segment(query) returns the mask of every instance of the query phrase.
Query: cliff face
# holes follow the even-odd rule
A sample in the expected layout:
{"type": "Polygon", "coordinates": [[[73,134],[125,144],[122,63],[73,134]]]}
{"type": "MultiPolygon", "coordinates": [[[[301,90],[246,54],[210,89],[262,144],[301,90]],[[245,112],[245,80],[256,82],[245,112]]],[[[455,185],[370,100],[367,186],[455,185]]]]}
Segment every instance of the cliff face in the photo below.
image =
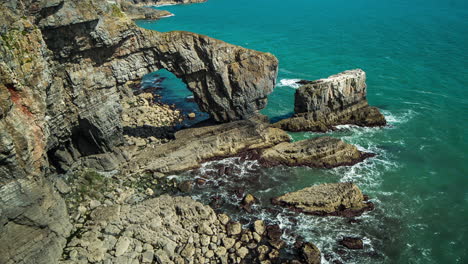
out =
{"type": "MultiPolygon", "coordinates": [[[[67,212],[63,201],[53,188],[50,168],[54,165],[59,170],[67,170],[71,164],[83,156],[116,151],[116,147],[122,144],[121,106],[120,99],[129,92],[128,81],[139,81],[144,74],[163,68],[168,69],[187,83],[201,109],[209,112],[214,119],[222,122],[247,118],[266,105],[266,96],[273,89],[276,76],[277,60],[272,55],[245,49],[203,36],[185,32],[162,33],[145,31],[136,27],[117,6],[101,0],[83,1],[60,0],[50,1],[0,1],[0,229],[0,252],[9,252],[0,256],[0,263],[53,263],[60,255],[70,228],[67,212]]],[[[122,155],[115,155],[122,160],[126,158],[122,155]]]]}

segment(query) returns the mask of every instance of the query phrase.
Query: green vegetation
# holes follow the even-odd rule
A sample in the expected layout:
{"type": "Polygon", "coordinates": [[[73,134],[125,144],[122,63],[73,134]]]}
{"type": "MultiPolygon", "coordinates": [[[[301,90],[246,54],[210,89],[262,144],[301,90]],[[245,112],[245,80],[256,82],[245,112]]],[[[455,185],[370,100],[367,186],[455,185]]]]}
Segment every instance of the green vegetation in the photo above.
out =
{"type": "Polygon", "coordinates": [[[115,17],[119,17],[121,18],[125,16],[124,14],[119,7],[115,4],[113,4],[111,8],[112,8],[111,13],[112,16],[115,17]]]}
{"type": "Polygon", "coordinates": [[[95,199],[99,199],[103,198],[103,194],[108,188],[110,180],[104,176],[95,171],[96,170],[87,169],[75,175],[78,193],[79,197],[75,197],[79,200],[83,200],[85,196],[95,199]]]}

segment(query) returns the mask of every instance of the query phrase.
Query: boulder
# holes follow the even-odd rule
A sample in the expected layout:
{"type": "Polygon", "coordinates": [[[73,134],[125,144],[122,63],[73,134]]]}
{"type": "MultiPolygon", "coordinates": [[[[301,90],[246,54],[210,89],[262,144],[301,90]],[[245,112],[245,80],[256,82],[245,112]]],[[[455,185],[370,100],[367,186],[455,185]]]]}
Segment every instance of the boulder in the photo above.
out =
{"type": "Polygon", "coordinates": [[[367,202],[360,189],[354,183],[328,183],[313,186],[294,192],[288,193],[279,197],[272,199],[273,203],[290,208],[292,210],[308,214],[312,214],[325,216],[327,215],[351,217],[361,215],[362,213],[373,209],[373,205],[371,202],[367,202]]]}
{"type": "Polygon", "coordinates": [[[346,71],[327,78],[309,82],[301,82],[303,85],[295,92],[295,115],[290,118],[282,120],[274,124],[274,127],[278,127],[290,131],[314,131],[323,132],[333,128],[335,125],[350,124],[373,127],[386,125],[386,121],[384,117],[377,108],[369,106],[366,97],[367,89],[365,72],[360,69],[346,71]]]}
{"type": "Polygon", "coordinates": [[[308,242],[306,243],[304,243],[301,249],[301,255],[303,259],[306,264],[320,264],[321,262],[321,254],[320,250],[313,244],[308,242]]]}
{"type": "Polygon", "coordinates": [[[308,139],[290,143],[288,142],[281,143],[271,148],[266,149],[261,152],[260,159],[260,163],[267,167],[279,165],[292,166],[306,166],[320,168],[330,168],[347,165],[353,165],[374,154],[360,152],[355,146],[346,143],[336,138],[330,137],[318,137],[316,138],[308,139]]]}
{"type": "Polygon", "coordinates": [[[363,242],[361,238],[351,237],[344,237],[340,242],[340,244],[349,249],[363,249],[364,247],[363,242]]]}

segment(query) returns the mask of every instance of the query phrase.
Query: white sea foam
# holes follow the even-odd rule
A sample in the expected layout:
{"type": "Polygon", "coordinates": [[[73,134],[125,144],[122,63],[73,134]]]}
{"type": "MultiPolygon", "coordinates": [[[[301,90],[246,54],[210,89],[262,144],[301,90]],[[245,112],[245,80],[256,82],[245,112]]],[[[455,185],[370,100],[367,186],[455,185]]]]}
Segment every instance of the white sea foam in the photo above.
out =
{"type": "Polygon", "coordinates": [[[176,5],[177,4],[155,4],[157,5],[152,5],[155,7],[171,6],[176,5]]]}
{"type": "Polygon", "coordinates": [[[383,115],[385,116],[385,118],[389,124],[394,125],[405,123],[409,121],[411,119],[417,114],[416,112],[412,110],[408,110],[405,112],[397,114],[394,114],[387,110],[381,110],[383,115]]]}
{"type": "Polygon", "coordinates": [[[296,89],[298,89],[301,85],[296,83],[302,79],[281,79],[277,86],[282,87],[290,87],[296,89]]]}

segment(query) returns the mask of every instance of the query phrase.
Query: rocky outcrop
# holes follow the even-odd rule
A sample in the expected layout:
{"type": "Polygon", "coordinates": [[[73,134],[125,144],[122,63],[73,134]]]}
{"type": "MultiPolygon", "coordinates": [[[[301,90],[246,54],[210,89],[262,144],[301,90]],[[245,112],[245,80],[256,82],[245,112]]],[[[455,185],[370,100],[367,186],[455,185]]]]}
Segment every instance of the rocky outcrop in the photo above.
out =
{"type": "Polygon", "coordinates": [[[333,128],[333,126],[345,124],[353,124],[361,126],[382,126],[386,124],[384,117],[377,108],[368,105],[366,97],[366,75],[364,71],[357,69],[340,73],[327,78],[309,82],[298,89],[295,94],[295,115],[291,118],[279,121],[273,126],[282,128],[289,131],[316,131],[323,132],[333,128]]]}
{"type": "Polygon", "coordinates": [[[130,18],[134,20],[157,20],[166,17],[173,16],[173,14],[167,11],[144,7],[134,4],[129,1],[123,1],[120,3],[120,7],[125,14],[130,18]]]}
{"type": "Polygon", "coordinates": [[[289,141],[289,136],[282,130],[275,128],[270,128],[268,121],[265,116],[257,116],[250,119],[223,124],[207,125],[199,127],[186,129],[180,131],[175,134],[175,140],[155,148],[149,148],[139,151],[131,159],[127,169],[134,171],[145,171],[167,173],[171,173],[183,171],[190,169],[197,168],[201,162],[219,158],[239,155],[244,152],[251,150],[271,147],[279,143],[289,141]]]}
{"type": "Polygon", "coordinates": [[[372,154],[360,152],[355,146],[346,143],[336,138],[328,137],[319,137],[311,139],[303,140],[291,143],[287,142],[282,143],[262,151],[260,157],[260,163],[265,166],[274,166],[278,165],[293,166],[306,166],[320,168],[331,168],[346,165],[353,165],[372,155],[372,154]]]}
{"type": "Polygon", "coordinates": [[[288,193],[282,196],[273,199],[272,202],[289,208],[295,211],[302,212],[308,214],[343,216],[350,217],[359,215],[366,211],[373,209],[373,205],[371,202],[367,202],[366,199],[358,187],[352,183],[331,183],[312,186],[295,192],[288,193]]]}
{"type": "Polygon", "coordinates": [[[208,1],[206,0],[125,0],[132,3],[136,5],[145,6],[153,6],[170,5],[183,4],[202,3],[208,1]]]}

